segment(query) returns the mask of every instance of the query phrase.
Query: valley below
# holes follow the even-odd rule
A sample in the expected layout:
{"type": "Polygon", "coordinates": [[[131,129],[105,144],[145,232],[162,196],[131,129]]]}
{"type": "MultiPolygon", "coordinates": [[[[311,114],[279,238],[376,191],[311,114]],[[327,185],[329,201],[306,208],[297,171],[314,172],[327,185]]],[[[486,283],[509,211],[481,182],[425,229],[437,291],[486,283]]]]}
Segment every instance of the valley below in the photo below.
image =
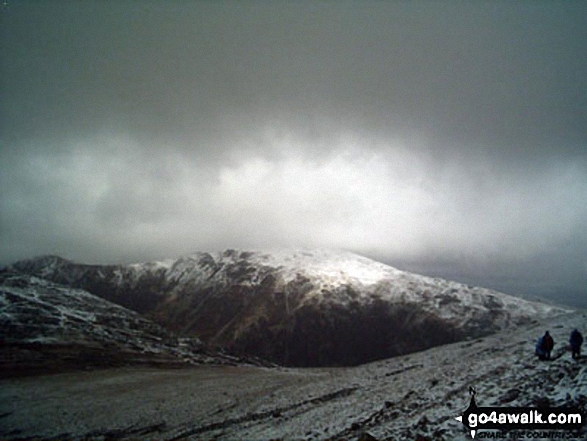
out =
{"type": "MultiPolygon", "coordinates": [[[[413,440],[471,440],[469,431],[454,418],[462,414],[470,403],[469,386],[476,389],[478,406],[576,406],[585,414],[587,402],[587,358],[573,361],[567,347],[569,333],[573,328],[586,329],[587,313],[577,312],[539,320],[492,335],[437,347],[423,351],[353,367],[327,368],[294,368],[246,366],[197,366],[177,368],[131,366],[5,379],[0,381],[0,439],[69,439],[110,440],[114,439],[191,440],[293,440],[297,439],[344,440],[376,439],[413,440]],[[552,361],[538,361],[534,355],[535,341],[548,329],[556,342],[552,361]]],[[[584,427],[580,437],[587,436],[584,427]]]]}

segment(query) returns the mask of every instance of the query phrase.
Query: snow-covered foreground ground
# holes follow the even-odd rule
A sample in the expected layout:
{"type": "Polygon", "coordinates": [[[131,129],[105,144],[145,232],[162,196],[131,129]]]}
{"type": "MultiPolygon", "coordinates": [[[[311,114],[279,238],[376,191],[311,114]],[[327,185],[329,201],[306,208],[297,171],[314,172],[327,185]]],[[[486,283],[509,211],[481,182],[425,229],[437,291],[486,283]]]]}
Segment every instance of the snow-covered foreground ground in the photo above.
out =
{"type": "Polygon", "coordinates": [[[587,358],[575,362],[566,350],[569,332],[576,327],[584,332],[587,328],[587,313],[581,312],[545,320],[517,330],[351,368],[297,369],[242,367],[198,367],[172,370],[136,368],[122,368],[4,380],[0,382],[0,439],[35,437],[45,438],[136,439],[210,439],[231,440],[308,439],[358,439],[367,433],[377,439],[414,440],[419,436],[436,440],[470,439],[469,432],[453,418],[462,414],[469,404],[469,386],[476,387],[478,406],[531,406],[548,401],[551,406],[571,404],[585,408],[587,401],[587,358]],[[553,362],[539,362],[533,355],[535,340],[548,329],[556,341],[553,362]]]}

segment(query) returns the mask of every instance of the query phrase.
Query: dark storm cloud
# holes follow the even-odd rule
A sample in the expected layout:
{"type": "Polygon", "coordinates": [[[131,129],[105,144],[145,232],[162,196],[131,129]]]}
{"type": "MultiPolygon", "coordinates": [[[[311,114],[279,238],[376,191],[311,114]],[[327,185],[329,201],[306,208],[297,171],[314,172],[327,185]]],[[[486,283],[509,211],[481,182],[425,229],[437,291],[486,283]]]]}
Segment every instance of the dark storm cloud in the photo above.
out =
{"type": "Polygon", "coordinates": [[[333,246],[349,248],[417,269],[440,272],[521,292],[584,295],[587,270],[587,57],[587,7],[581,2],[23,2],[10,0],[1,12],[0,228],[1,262],[48,252],[88,261],[136,260],[171,256],[203,248],[293,246],[333,246]]]}

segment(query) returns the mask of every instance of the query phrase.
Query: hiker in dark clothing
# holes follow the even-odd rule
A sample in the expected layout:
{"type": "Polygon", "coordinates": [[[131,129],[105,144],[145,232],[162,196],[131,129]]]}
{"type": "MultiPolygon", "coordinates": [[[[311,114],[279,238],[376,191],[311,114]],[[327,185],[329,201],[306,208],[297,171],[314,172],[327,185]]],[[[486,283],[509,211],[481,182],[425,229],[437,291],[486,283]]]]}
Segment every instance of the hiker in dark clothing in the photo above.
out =
{"type": "Polygon", "coordinates": [[[547,330],[544,335],[538,341],[536,348],[536,353],[540,360],[546,360],[550,359],[550,355],[554,345],[554,341],[547,330]]]}
{"type": "Polygon", "coordinates": [[[583,337],[580,332],[576,329],[574,329],[571,334],[569,340],[572,352],[572,358],[575,359],[580,358],[580,352],[581,346],[583,342],[583,337]]]}
{"type": "Polygon", "coordinates": [[[552,349],[553,351],[554,343],[553,339],[551,336],[548,331],[546,331],[544,337],[544,343],[543,341],[544,346],[544,350],[545,350],[547,355],[547,359],[550,359],[551,353],[552,349]]]}

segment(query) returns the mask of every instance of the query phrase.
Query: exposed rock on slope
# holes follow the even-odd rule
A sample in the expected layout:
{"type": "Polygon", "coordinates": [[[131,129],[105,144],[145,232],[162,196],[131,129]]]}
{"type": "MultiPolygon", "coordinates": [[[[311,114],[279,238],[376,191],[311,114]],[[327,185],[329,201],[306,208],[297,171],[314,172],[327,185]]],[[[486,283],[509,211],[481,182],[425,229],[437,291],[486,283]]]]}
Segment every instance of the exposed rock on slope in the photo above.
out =
{"type": "Polygon", "coordinates": [[[469,337],[479,336],[524,323],[533,318],[558,313],[557,308],[523,300],[489,290],[405,272],[352,253],[327,251],[247,252],[228,250],[221,253],[198,253],[175,260],[119,266],[80,265],[55,257],[47,257],[20,262],[12,266],[18,270],[83,289],[137,311],[151,314],[160,323],[171,330],[229,347],[233,350],[257,355],[281,364],[294,366],[353,365],[419,350],[469,337]]]}

